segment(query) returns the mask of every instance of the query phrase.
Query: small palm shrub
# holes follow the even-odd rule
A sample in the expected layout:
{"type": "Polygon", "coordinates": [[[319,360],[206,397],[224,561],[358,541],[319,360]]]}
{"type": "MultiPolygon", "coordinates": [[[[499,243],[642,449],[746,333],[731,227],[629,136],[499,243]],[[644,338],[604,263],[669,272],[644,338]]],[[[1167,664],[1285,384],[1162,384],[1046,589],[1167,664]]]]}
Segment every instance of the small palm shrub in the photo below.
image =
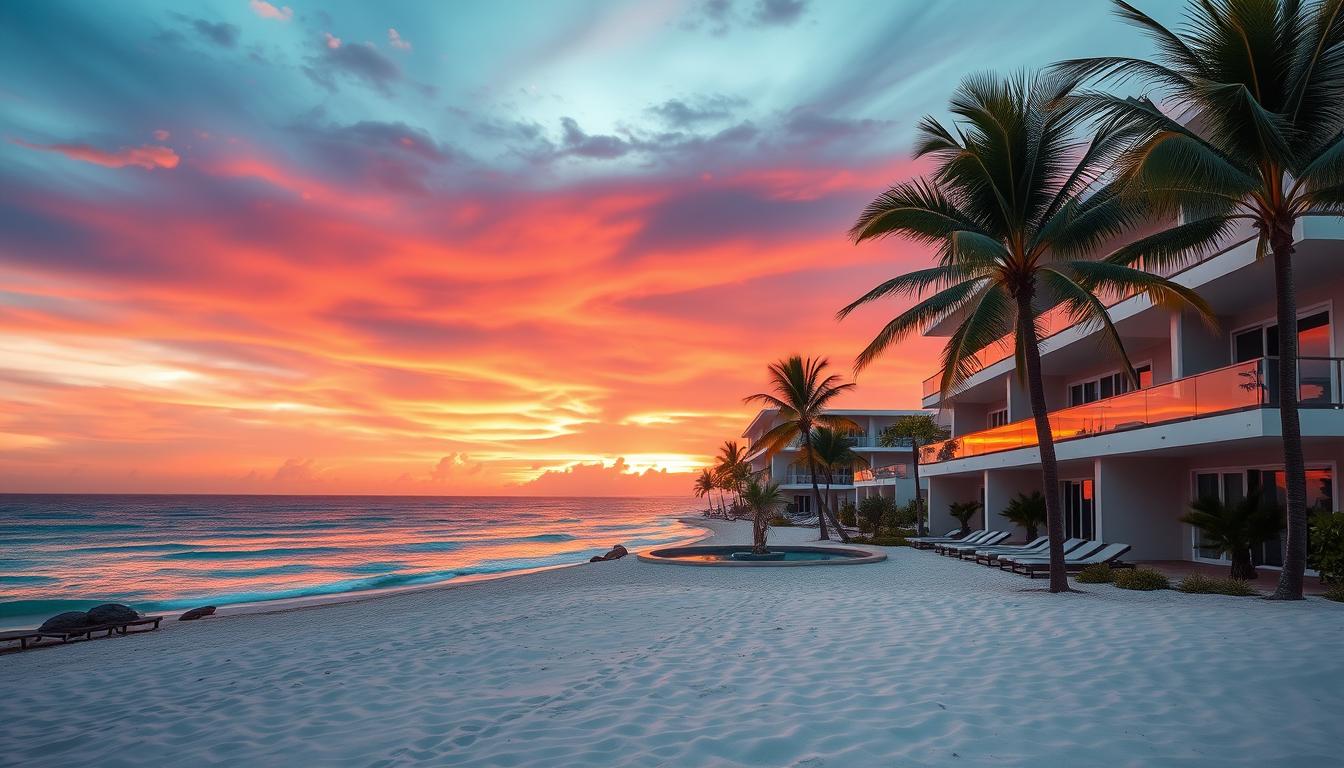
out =
{"type": "Polygon", "coordinates": [[[846,500],[840,509],[839,518],[841,524],[848,527],[854,527],[858,524],[857,511],[854,505],[846,500]]]}
{"type": "Polygon", "coordinates": [[[1112,583],[1117,587],[1124,589],[1147,591],[1170,589],[1169,579],[1163,574],[1155,570],[1143,568],[1137,568],[1130,570],[1117,570],[1112,576],[1112,583]]]}
{"type": "Polygon", "coordinates": [[[1112,583],[1114,576],[1114,571],[1108,563],[1097,563],[1086,567],[1077,574],[1076,580],[1081,583],[1112,583]]]}
{"type": "Polygon", "coordinates": [[[1283,526],[1284,512],[1278,505],[1253,491],[1241,499],[1225,502],[1214,496],[1200,498],[1190,504],[1190,512],[1179,519],[1199,529],[1201,536],[1200,547],[1212,549],[1229,554],[1231,561],[1230,576],[1237,579],[1257,579],[1257,574],[1251,553],[1255,547],[1276,537],[1283,526]]]}
{"type": "Polygon", "coordinates": [[[891,527],[887,519],[890,512],[895,506],[894,500],[883,496],[870,496],[861,500],[858,506],[858,512],[861,517],[868,522],[869,531],[874,535],[878,535],[884,525],[891,527]]]}
{"type": "Polygon", "coordinates": [[[1344,603],[1344,583],[1337,583],[1330,586],[1323,595],[1326,599],[1338,602],[1344,603]]]}
{"type": "Polygon", "coordinates": [[[1045,499],[1040,491],[1035,491],[1029,496],[1023,493],[1018,493],[1006,506],[1000,515],[1018,527],[1025,529],[1027,540],[1035,540],[1038,536],[1038,529],[1046,524],[1046,506],[1045,499]]]}
{"type": "Polygon", "coordinates": [[[1191,574],[1183,579],[1176,589],[1182,592],[1192,594],[1216,594],[1236,596],[1256,596],[1260,593],[1252,587],[1246,580],[1229,578],[1216,578],[1198,574],[1191,574]]]}
{"type": "Polygon", "coordinates": [[[1312,515],[1310,528],[1308,565],[1318,571],[1323,582],[1334,584],[1344,584],[1344,514],[1337,514],[1326,511],[1320,511],[1312,515]]]}
{"type": "Polygon", "coordinates": [[[971,533],[970,522],[980,510],[982,506],[981,501],[970,501],[966,502],[954,502],[949,505],[949,515],[961,523],[961,536],[965,536],[971,533]]]}

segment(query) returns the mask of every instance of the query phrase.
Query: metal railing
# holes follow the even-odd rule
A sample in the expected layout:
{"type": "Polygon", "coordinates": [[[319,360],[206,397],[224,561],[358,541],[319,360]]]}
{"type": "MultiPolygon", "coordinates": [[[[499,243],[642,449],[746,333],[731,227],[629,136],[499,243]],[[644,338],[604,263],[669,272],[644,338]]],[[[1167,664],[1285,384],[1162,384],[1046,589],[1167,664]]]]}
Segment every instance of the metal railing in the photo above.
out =
{"type": "MultiPolygon", "coordinates": [[[[784,474],[782,485],[812,485],[812,475],[806,471],[790,471],[784,474]]],[[[830,486],[845,485],[852,485],[855,473],[849,472],[829,474],[829,482],[830,486]]],[[[828,484],[828,474],[818,472],[816,481],[821,487],[828,484]]]]}
{"type": "MultiPolygon", "coordinates": [[[[1255,408],[1275,406],[1278,401],[1277,358],[1264,358],[1232,365],[1136,391],[1053,412],[1049,417],[1052,437],[1056,442],[1255,408]]],[[[990,429],[971,433],[921,447],[921,463],[934,463],[1038,445],[1035,420],[1027,419],[990,429]]],[[[1302,408],[1337,408],[1344,404],[1344,358],[1299,358],[1299,398],[1302,408]]]]}

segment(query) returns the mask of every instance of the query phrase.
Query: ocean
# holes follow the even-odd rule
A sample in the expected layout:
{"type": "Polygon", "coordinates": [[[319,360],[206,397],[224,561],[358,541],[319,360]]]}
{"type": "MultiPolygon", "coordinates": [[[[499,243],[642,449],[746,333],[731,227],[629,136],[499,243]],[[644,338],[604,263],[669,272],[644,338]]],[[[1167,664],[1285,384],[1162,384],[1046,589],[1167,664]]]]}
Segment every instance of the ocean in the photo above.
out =
{"type": "Polygon", "coordinates": [[[206,604],[227,605],[425,585],[585,561],[619,543],[634,550],[696,538],[700,530],[675,520],[678,515],[697,514],[695,500],[670,498],[378,497],[364,496],[0,495],[0,628],[30,627],[61,611],[86,609],[102,602],[121,602],[147,613],[168,613],[206,604]]]}

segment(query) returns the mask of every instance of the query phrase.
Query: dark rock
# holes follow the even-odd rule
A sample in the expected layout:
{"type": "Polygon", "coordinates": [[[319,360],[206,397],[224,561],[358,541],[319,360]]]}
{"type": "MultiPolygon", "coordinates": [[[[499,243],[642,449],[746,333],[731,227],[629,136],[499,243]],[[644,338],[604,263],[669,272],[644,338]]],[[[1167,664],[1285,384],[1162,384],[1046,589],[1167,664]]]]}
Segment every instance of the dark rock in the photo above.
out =
{"type": "Polygon", "coordinates": [[[72,611],[59,614],[50,618],[41,625],[39,631],[51,631],[74,630],[82,628],[89,625],[88,613],[83,611],[72,611]]]}
{"type": "Polygon", "coordinates": [[[589,562],[602,562],[605,558],[602,556],[595,555],[590,558],[589,562]]]}
{"type": "Polygon", "coordinates": [[[603,558],[607,560],[612,560],[621,558],[628,555],[628,550],[622,545],[617,544],[603,558]]]}
{"type": "Polygon", "coordinates": [[[97,606],[88,611],[88,623],[93,625],[104,624],[112,624],[138,620],[139,614],[127,605],[110,603],[97,606]]]}
{"type": "Polygon", "coordinates": [[[178,621],[190,621],[213,615],[216,610],[215,606],[203,606],[188,610],[179,617],[178,621]]]}

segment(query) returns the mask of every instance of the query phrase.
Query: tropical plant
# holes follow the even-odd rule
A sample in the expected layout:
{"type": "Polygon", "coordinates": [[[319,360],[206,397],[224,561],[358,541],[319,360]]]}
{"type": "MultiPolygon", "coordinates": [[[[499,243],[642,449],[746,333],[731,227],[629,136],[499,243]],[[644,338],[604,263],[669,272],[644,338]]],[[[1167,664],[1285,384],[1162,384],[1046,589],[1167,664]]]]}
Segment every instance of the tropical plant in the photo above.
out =
{"type": "MultiPolygon", "coordinates": [[[[826,498],[830,500],[832,480],[836,473],[842,470],[850,471],[857,466],[866,466],[869,462],[853,450],[857,442],[837,430],[826,427],[817,427],[814,431],[810,446],[802,445],[796,462],[805,467],[814,465],[824,470],[826,498]]],[[[844,524],[843,517],[839,522],[844,524]]],[[[846,525],[855,524],[851,522],[846,525]]]]}
{"type": "Polygon", "coordinates": [[[766,541],[770,521],[784,502],[778,484],[769,482],[763,484],[753,476],[743,488],[742,499],[746,507],[752,512],[753,532],[753,541],[752,552],[756,554],[767,554],[766,541]]]}
{"type": "Polygon", "coordinates": [[[1113,581],[1114,575],[1114,571],[1109,563],[1095,563],[1082,568],[1076,576],[1076,580],[1081,583],[1109,583],[1113,581]]]}
{"type": "Polygon", "coordinates": [[[1100,330],[1133,382],[1138,380],[1099,293],[1118,296],[1142,292],[1159,305],[1187,302],[1212,319],[1205,303],[1188,289],[1130,266],[1100,260],[1098,251],[1144,220],[1148,211],[1141,198],[1123,195],[1103,178],[1113,157],[1132,141],[1133,132],[1113,122],[1099,125],[1090,141],[1080,146],[1076,136],[1079,114],[1063,107],[1069,84],[1061,79],[1023,76],[1005,79],[980,74],[966,79],[951,98],[950,109],[957,121],[949,128],[930,116],[919,122],[917,156],[934,158],[935,168],[930,177],[896,184],[867,206],[849,233],[856,242],[893,235],[936,247],[938,264],[884,281],[838,312],[841,319],[862,305],[886,297],[917,296],[921,299],[887,323],[856,359],[855,370],[862,370],[893,344],[937,321],[950,317],[958,322],[942,354],[940,392],[945,399],[981,366],[980,352],[995,344],[1012,344],[1019,376],[1025,380],[1038,441],[1046,500],[1051,592],[1069,590],[1063,559],[1064,528],[1054,441],[1047,411],[1039,345],[1042,333],[1039,317],[1058,308],[1076,325],[1100,330]]]}
{"type": "Polygon", "coordinates": [[[965,537],[971,533],[970,522],[974,517],[982,508],[982,502],[973,500],[965,502],[954,502],[949,505],[949,514],[961,524],[960,536],[965,537]]]}
{"type": "Polygon", "coordinates": [[[1046,523],[1046,512],[1045,499],[1041,492],[1034,491],[1029,495],[1020,492],[1010,500],[1000,515],[1016,526],[1025,528],[1027,540],[1035,540],[1038,536],[1038,528],[1046,523]]]}
{"type": "MultiPolygon", "coordinates": [[[[778,410],[779,423],[761,436],[758,443],[764,445],[768,455],[772,456],[798,439],[804,451],[812,452],[814,432],[819,427],[856,430],[860,427],[850,419],[826,412],[827,405],[837,397],[854,387],[853,383],[842,382],[839,376],[824,373],[829,361],[795,355],[768,366],[771,392],[754,394],[745,398],[744,403],[760,402],[778,410]]],[[[849,538],[823,500],[817,477],[820,468],[815,461],[810,461],[808,468],[812,485],[814,502],[817,506],[820,539],[829,540],[827,521],[828,515],[842,540],[848,542],[849,538]]]]}
{"type": "Polygon", "coordinates": [[[732,492],[735,497],[735,506],[740,505],[742,491],[751,473],[750,463],[746,461],[746,451],[734,440],[725,441],[716,460],[714,471],[720,486],[727,492],[732,492]]]}
{"type": "Polygon", "coordinates": [[[840,523],[845,526],[854,527],[859,525],[857,509],[852,502],[846,500],[841,505],[839,516],[840,523]]]}
{"type": "Polygon", "coordinates": [[[1315,512],[1311,519],[1311,532],[1309,565],[1319,573],[1323,583],[1344,584],[1344,515],[1323,510],[1315,512]]]}
{"type": "Polygon", "coordinates": [[[708,496],[711,510],[713,507],[713,501],[712,494],[717,486],[716,480],[714,475],[708,468],[704,468],[696,478],[694,485],[694,493],[697,498],[702,498],[708,496]]]}
{"type": "Polygon", "coordinates": [[[873,536],[880,535],[883,524],[895,506],[894,500],[885,496],[873,495],[860,500],[858,509],[861,516],[866,521],[873,536]]]}
{"type": "Polygon", "coordinates": [[[1220,579],[1198,574],[1192,574],[1183,578],[1177,586],[1178,591],[1190,594],[1218,594],[1234,596],[1255,596],[1259,594],[1246,580],[1235,578],[1220,579]]]}
{"type": "Polygon", "coordinates": [[[1251,554],[1253,548],[1278,536],[1282,527],[1283,513],[1279,506],[1268,501],[1256,490],[1239,499],[1225,503],[1216,496],[1205,496],[1189,504],[1191,511],[1179,519],[1200,529],[1200,547],[1228,554],[1231,560],[1231,578],[1254,579],[1258,577],[1251,554]]]}
{"type": "Polygon", "coordinates": [[[1123,589],[1145,591],[1152,591],[1170,588],[1170,582],[1166,575],[1154,569],[1141,568],[1124,570],[1117,570],[1113,573],[1112,582],[1115,586],[1123,589]]]}
{"type": "Polygon", "coordinates": [[[921,536],[925,531],[923,523],[925,507],[919,472],[921,448],[925,445],[947,439],[950,433],[930,415],[926,414],[900,416],[879,435],[879,445],[886,447],[895,447],[908,442],[912,452],[912,472],[915,490],[915,498],[921,514],[918,515],[918,531],[921,536]]]}
{"type": "Polygon", "coordinates": [[[1132,98],[1106,93],[1078,93],[1071,101],[1110,126],[1118,122],[1141,139],[1118,162],[1118,181],[1179,223],[1130,245],[1107,259],[1112,264],[1143,264],[1150,269],[1171,269],[1193,262],[1226,243],[1238,224],[1258,231],[1257,256],[1272,253],[1279,336],[1277,387],[1285,470],[1287,517],[1286,552],[1274,599],[1301,599],[1307,555],[1307,490],[1298,408],[1298,338],[1296,297],[1293,283],[1294,227],[1302,217],[1344,215],[1344,0],[1202,0],[1189,4],[1186,26],[1174,32],[1130,4],[1116,0],[1117,13],[1156,42],[1154,57],[1099,57],[1062,62],[1056,69],[1069,79],[1118,84],[1137,83],[1148,89],[1157,102],[1189,117],[1182,122],[1168,116],[1149,98],[1132,98]]]}

